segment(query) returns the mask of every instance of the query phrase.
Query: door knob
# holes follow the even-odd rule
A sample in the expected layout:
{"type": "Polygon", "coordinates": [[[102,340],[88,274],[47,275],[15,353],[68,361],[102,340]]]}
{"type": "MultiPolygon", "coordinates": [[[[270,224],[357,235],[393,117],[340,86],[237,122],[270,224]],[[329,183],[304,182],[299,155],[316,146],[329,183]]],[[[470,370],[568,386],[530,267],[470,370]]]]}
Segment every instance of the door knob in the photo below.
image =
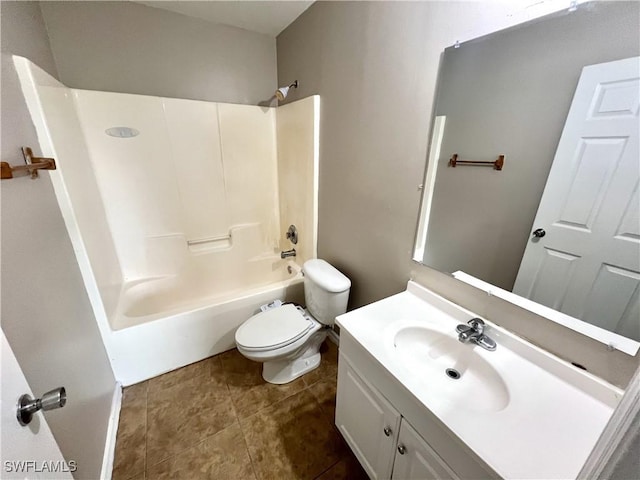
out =
{"type": "Polygon", "coordinates": [[[400,455],[404,455],[406,452],[406,447],[403,445],[399,445],[397,448],[398,451],[400,455]]]}
{"type": "Polygon", "coordinates": [[[25,426],[29,424],[33,418],[33,414],[40,410],[44,410],[45,411],[63,407],[67,402],[66,391],[63,386],[45,393],[40,399],[33,399],[28,393],[21,396],[18,402],[17,419],[21,426],[25,426]]]}
{"type": "Polygon", "coordinates": [[[392,432],[391,428],[389,426],[385,426],[383,430],[384,434],[388,437],[391,436],[392,432]]]}
{"type": "Polygon", "coordinates": [[[539,238],[541,238],[545,236],[546,235],[546,231],[540,227],[533,232],[533,236],[539,238]]]}

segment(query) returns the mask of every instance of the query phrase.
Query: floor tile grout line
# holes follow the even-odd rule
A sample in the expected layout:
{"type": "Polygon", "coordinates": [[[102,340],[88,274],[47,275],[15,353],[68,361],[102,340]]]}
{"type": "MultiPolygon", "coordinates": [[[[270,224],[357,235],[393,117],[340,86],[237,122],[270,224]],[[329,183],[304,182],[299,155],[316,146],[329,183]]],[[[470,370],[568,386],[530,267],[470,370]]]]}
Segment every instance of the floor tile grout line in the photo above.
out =
{"type": "MultiPolygon", "coordinates": [[[[218,431],[205,437],[199,441],[190,445],[183,449],[150,465],[147,464],[145,455],[145,474],[147,470],[147,467],[151,468],[163,462],[171,459],[183,453],[192,448],[194,448],[209,439],[233,425],[234,424],[230,424],[218,431]]],[[[226,381],[226,376],[223,371],[223,378],[222,378],[226,392],[226,397],[223,401],[229,400],[235,415],[235,420],[239,423],[238,417],[230,390],[226,381]]],[[[211,365],[209,365],[208,373],[201,374],[176,384],[165,387],[165,388],[161,390],[165,390],[173,388],[181,383],[192,380],[201,376],[207,375],[211,378],[212,374],[211,365]]],[[[218,356],[217,355],[206,358],[209,360],[218,356]]]]}
{"type": "MultiPolygon", "coordinates": [[[[142,473],[144,476],[145,472],[144,466],[146,462],[146,444],[145,446],[145,454],[143,458],[143,470],[140,472],[136,472],[124,478],[123,480],[130,480],[134,478],[142,473]]],[[[125,401],[125,397],[126,393],[125,390],[129,387],[122,387],[123,395],[123,402],[125,401]]],[[[146,411],[147,390],[145,389],[144,401],[145,403],[145,415],[146,411]]],[[[145,441],[146,443],[146,417],[145,420],[145,424],[143,429],[144,433],[145,441]]],[[[118,445],[118,436],[116,433],[116,450],[118,445]]],[[[126,409],[131,408],[130,404],[123,407],[126,409]]],[[[112,472],[112,476],[115,469],[115,457],[114,459],[114,468],[112,472]]],[[[138,385],[147,382],[146,380],[140,383],[135,385],[138,385]]],[[[119,417],[122,418],[122,415],[119,417]]],[[[122,412],[122,405],[121,410],[122,412]]]]}
{"type": "MultiPolygon", "coordinates": [[[[236,408],[234,396],[231,396],[233,407],[236,414],[236,418],[241,430],[252,468],[256,480],[261,478],[258,474],[252,454],[248,442],[244,427],[249,419],[269,408],[277,405],[308,389],[310,395],[320,411],[325,413],[324,418],[330,428],[335,430],[335,426],[328,420],[328,413],[322,406],[320,401],[309,388],[320,382],[326,380],[330,380],[333,375],[328,374],[317,379],[314,383],[308,384],[303,375],[302,380],[303,388],[289,395],[258,410],[245,418],[241,419],[236,408]]],[[[224,379],[230,392],[231,392],[227,379],[227,372],[222,361],[221,363],[224,379]]],[[[317,478],[337,464],[337,463],[343,459],[339,459],[319,474],[313,478],[317,478]]]]}
{"type": "MultiPolygon", "coordinates": [[[[309,387],[305,387],[291,395],[263,408],[242,420],[246,421],[251,418],[269,408],[277,405],[292,397],[301,393],[306,390],[309,390],[309,387]]],[[[253,468],[254,464],[252,454],[249,448],[244,428],[242,423],[238,417],[238,419],[248,452],[253,468]]],[[[326,413],[317,397],[310,391],[308,393],[318,409],[322,412],[326,413]]],[[[344,459],[340,456],[337,460],[317,475],[311,478],[315,480],[342,460],[344,459]]],[[[329,429],[333,429],[336,434],[341,437],[335,426],[325,418],[322,419],[327,422],[329,429]]],[[[254,470],[254,475],[256,475],[256,479],[262,478],[257,476],[255,467],[254,470]]],[[[324,378],[313,384],[326,379],[324,378]]]]}
{"type": "MultiPolygon", "coordinates": [[[[170,375],[183,369],[186,369],[194,366],[198,364],[206,362],[210,363],[210,359],[218,358],[221,360],[222,356],[237,349],[233,348],[232,349],[207,357],[203,359],[184,366],[170,371],[155,377],[145,380],[147,383],[147,390],[153,389],[154,391],[156,388],[152,386],[158,383],[158,379],[166,375],[170,375]]],[[[162,389],[171,388],[187,381],[193,380],[193,379],[207,374],[207,373],[211,374],[211,366],[213,365],[209,364],[208,372],[204,372],[171,385],[166,386],[162,389]]],[[[224,365],[222,361],[220,361],[221,366],[224,371],[224,365]]]]}
{"type": "MultiPolygon", "coordinates": [[[[304,384],[305,386],[299,390],[295,391],[295,392],[272,403],[263,407],[251,414],[239,420],[244,421],[267,409],[280,403],[305,390],[309,390],[311,386],[315,385],[321,381],[326,380],[331,378],[330,376],[322,377],[312,384],[308,385],[304,384]]],[[[317,400],[315,396],[312,392],[310,392],[313,397],[317,400]]],[[[232,396],[232,402],[233,400],[233,394],[232,396]]],[[[235,407],[235,402],[233,402],[233,403],[235,407]]]]}
{"type": "Polygon", "coordinates": [[[148,415],[149,394],[149,390],[150,384],[147,382],[145,394],[145,424],[144,447],[144,468],[143,472],[144,478],[146,478],[147,470],[147,457],[148,441],[147,443],[148,435],[148,424],[149,426],[148,415]]]}
{"type": "MultiPolygon", "coordinates": [[[[237,419],[239,423],[241,423],[238,408],[236,404],[236,395],[232,391],[231,387],[229,385],[228,377],[228,373],[234,373],[232,372],[228,372],[224,365],[224,362],[220,361],[225,384],[229,393],[234,411],[237,419]]],[[[268,407],[263,407],[266,408],[268,407]]],[[[245,417],[248,418],[250,417],[245,417]]]]}
{"type": "Polygon", "coordinates": [[[309,388],[305,386],[305,387],[300,389],[270,404],[263,407],[249,415],[241,419],[241,421],[245,421],[251,418],[267,409],[275,406],[281,403],[299,393],[308,389],[309,388]]]}
{"type": "MultiPolygon", "coordinates": [[[[333,429],[338,435],[341,439],[343,438],[341,433],[338,428],[336,424],[329,419],[330,418],[329,413],[331,412],[327,412],[323,407],[322,404],[318,398],[311,392],[310,392],[321,412],[322,412],[326,415],[324,415],[324,420],[328,423],[329,427],[333,429]]],[[[335,422],[335,418],[334,416],[334,420],[335,422]]]]}
{"type": "Polygon", "coordinates": [[[329,471],[333,468],[340,462],[344,459],[342,458],[337,459],[334,463],[324,470],[319,474],[317,476],[313,477],[313,480],[316,480],[329,471]]]}
{"type": "Polygon", "coordinates": [[[247,440],[247,436],[241,422],[239,418],[237,418],[237,421],[241,431],[243,438],[246,450],[249,457],[250,462],[255,479],[257,480],[263,476],[259,477],[257,473],[257,469],[254,463],[254,461],[253,457],[251,453],[251,449],[249,448],[249,444],[247,440]]]}
{"type": "MultiPolygon", "coordinates": [[[[254,476],[258,478],[256,469],[248,445],[242,423],[247,420],[269,408],[277,405],[297,394],[302,392],[307,389],[320,410],[326,414],[328,413],[322,406],[320,401],[313,393],[310,388],[322,381],[331,380],[334,375],[328,374],[320,377],[310,384],[303,376],[302,381],[302,388],[262,408],[241,420],[227,378],[227,371],[221,357],[225,352],[209,357],[201,361],[209,361],[214,358],[218,357],[224,384],[235,415],[235,422],[240,426],[243,437],[249,456],[254,476]]],[[[151,389],[151,383],[147,380],[147,387],[145,390],[145,429],[144,468],[143,473],[146,478],[148,469],[158,464],[168,460],[182,453],[187,450],[197,446],[230,427],[230,425],[192,445],[185,449],[150,465],[148,459],[149,400],[150,390],[156,390],[155,388],[151,389]]],[[[214,375],[212,363],[209,363],[208,367],[205,372],[160,389],[155,393],[175,387],[183,383],[208,374],[212,378],[214,375]]]]}
{"type": "Polygon", "coordinates": [[[163,462],[173,458],[184,453],[189,450],[196,447],[227,429],[234,425],[232,423],[212,434],[207,436],[193,444],[190,444],[183,449],[178,451],[173,454],[163,458],[160,460],[148,466],[153,467],[163,462]]]}
{"type": "MultiPolygon", "coordinates": [[[[235,424],[233,423],[212,434],[193,444],[191,444],[187,447],[185,449],[181,450],[150,465],[149,464],[149,468],[154,467],[166,461],[168,461],[192,449],[197,447],[203,443],[230,428],[235,424]]],[[[238,420],[236,417],[236,423],[238,420]]],[[[146,474],[147,469],[145,469],[146,474]]]]}
{"type": "MultiPolygon", "coordinates": [[[[169,460],[203,443],[222,432],[234,424],[230,424],[214,433],[205,437],[199,441],[190,445],[183,449],[148,466],[150,468],[169,460]]],[[[235,421],[239,424],[238,412],[236,410],[226,377],[226,373],[221,360],[220,365],[223,371],[222,379],[227,393],[227,398],[224,400],[229,400],[235,416],[235,421]]],[[[207,372],[184,381],[189,381],[195,378],[206,375],[210,377],[213,375],[211,363],[207,372]]],[[[164,390],[171,388],[184,382],[180,382],[176,384],[167,386],[164,390]]],[[[220,354],[208,357],[204,360],[210,360],[221,355],[220,354]]],[[[145,468],[145,475],[148,469],[145,468]]]]}
{"type": "Polygon", "coordinates": [[[147,382],[147,388],[145,394],[145,438],[144,440],[145,444],[144,449],[145,453],[144,460],[144,475],[146,479],[147,473],[146,475],[147,467],[147,460],[148,438],[148,429],[149,423],[148,419],[149,405],[149,389],[150,385],[147,382]]]}
{"type": "MultiPolygon", "coordinates": [[[[256,479],[260,478],[250,449],[243,423],[258,414],[271,407],[275,407],[283,402],[300,393],[307,390],[316,405],[332,428],[336,430],[329,420],[329,411],[323,407],[321,401],[313,392],[311,388],[324,381],[331,382],[334,378],[334,374],[330,373],[321,376],[311,383],[303,376],[300,389],[258,410],[245,418],[241,419],[229,385],[227,368],[221,358],[221,353],[204,360],[210,360],[217,357],[220,368],[219,376],[213,371],[213,362],[209,363],[208,368],[202,373],[165,387],[161,389],[151,389],[148,380],[144,397],[145,419],[144,432],[145,436],[144,461],[144,468],[142,473],[146,479],[149,469],[163,462],[168,461],[190,449],[194,448],[226,430],[235,424],[239,426],[251,465],[253,474],[256,479]],[[227,397],[231,404],[235,418],[233,423],[213,434],[208,436],[184,449],[151,465],[148,462],[149,399],[151,395],[177,386],[203,376],[208,376],[220,381],[226,388],[227,397]]],[[[318,478],[342,460],[340,458],[314,478],[318,478]]]]}
{"type": "MultiPolygon", "coordinates": [[[[203,359],[173,370],[152,378],[145,380],[148,384],[150,390],[154,384],[158,383],[158,379],[164,376],[180,371],[180,370],[189,368],[201,363],[209,363],[208,367],[205,371],[194,376],[177,382],[173,384],[165,386],[157,391],[167,390],[165,389],[172,388],[181,384],[195,379],[199,377],[207,375],[211,376],[212,372],[212,367],[210,363],[211,359],[219,357],[227,352],[223,352],[218,354],[207,357],[203,359]],[[156,380],[155,383],[151,381],[156,380]]],[[[153,391],[157,389],[156,387],[153,387],[153,391]]]]}
{"type": "MultiPolygon", "coordinates": [[[[235,404],[233,400],[233,397],[231,393],[231,389],[229,387],[227,379],[227,373],[225,370],[224,365],[221,358],[222,354],[227,352],[223,352],[223,353],[215,355],[208,359],[218,358],[221,371],[222,375],[222,380],[225,386],[230,399],[231,399],[232,406],[237,419],[239,414],[235,408],[235,404]]],[[[209,367],[209,377],[214,377],[214,373],[212,369],[213,366],[212,363],[209,367]]]]}
{"type": "MultiPolygon", "coordinates": [[[[168,390],[178,387],[183,386],[183,384],[197,379],[200,377],[207,376],[211,376],[204,373],[203,373],[190,378],[185,379],[181,381],[171,385],[168,385],[160,389],[156,388],[154,388],[154,393],[156,394],[161,392],[165,392],[168,390]]],[[[212,358],[214,357],[209,357],[212,358]]],[[[187,367],[182,367],[185,368],[187,367]]],[[[156,378],[158,377],[153,377],[156,378]]]]}

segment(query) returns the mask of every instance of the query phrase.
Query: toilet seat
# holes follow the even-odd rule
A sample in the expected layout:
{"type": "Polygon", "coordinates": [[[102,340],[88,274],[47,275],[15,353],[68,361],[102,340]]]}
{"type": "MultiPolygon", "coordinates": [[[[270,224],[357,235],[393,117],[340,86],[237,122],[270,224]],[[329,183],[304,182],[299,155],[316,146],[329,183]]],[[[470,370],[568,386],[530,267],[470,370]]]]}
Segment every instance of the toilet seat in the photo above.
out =
{"type": "Polygon", "coordinates": [[[304,310],[298,308],[291,304],[286,304],[254,315],[240,326],[236,332],[235,338],[237,345],[244,350],[256,352],[274,350],[290,345],[306,335],[314,326],[313,320],[304,314],[304,310]]]}

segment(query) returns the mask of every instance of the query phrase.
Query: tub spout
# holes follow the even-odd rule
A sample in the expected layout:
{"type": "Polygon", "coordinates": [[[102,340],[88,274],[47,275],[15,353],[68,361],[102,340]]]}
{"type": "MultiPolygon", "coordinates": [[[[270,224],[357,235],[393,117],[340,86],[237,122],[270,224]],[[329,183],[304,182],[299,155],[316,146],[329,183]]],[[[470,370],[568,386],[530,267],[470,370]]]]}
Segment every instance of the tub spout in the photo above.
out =
{"type": "Polygon", "coordinates": [[[291,250],[282,251],[281,254],[281,258],[284,259],[290,257],[295,257],[296,255],[296,251],[295,249],[291,249],[291,250]]]}

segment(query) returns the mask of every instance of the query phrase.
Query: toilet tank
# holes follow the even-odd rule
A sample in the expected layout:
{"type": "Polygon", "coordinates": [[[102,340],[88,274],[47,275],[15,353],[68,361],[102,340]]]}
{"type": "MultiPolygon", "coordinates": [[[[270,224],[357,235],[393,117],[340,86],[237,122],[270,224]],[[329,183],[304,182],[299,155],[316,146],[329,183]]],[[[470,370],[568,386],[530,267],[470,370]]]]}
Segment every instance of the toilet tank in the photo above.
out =
{"type": "Polygon", "coordinates": [[[326,261],[319,259],[311,259],[303,264],[304,280],[304,287],[306,306],[308,311],[316,320],[325,325],[334,325],[335,317],[346,312],[351,283],[347,277],[326,261]]]}

